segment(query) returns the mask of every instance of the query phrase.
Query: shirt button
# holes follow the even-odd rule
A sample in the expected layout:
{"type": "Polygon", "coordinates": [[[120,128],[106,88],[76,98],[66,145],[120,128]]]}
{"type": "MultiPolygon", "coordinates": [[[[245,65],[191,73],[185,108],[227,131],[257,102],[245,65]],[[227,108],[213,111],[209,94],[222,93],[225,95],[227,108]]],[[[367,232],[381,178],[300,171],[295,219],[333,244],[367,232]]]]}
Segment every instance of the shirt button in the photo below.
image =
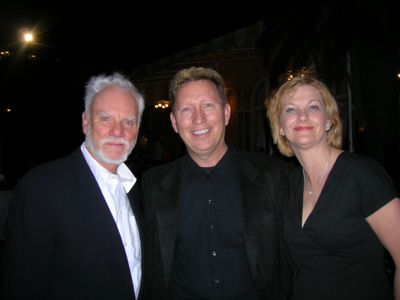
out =
{"type": "Polygon", "coordinates": [[[212,255],[215,257],[217,255],[216,251],[212,251],[212,255]]]}
{"type": "Polygon", "coordinates": [[[215,279],[214,282],[215,284],[219,284],[220,280],[219,279],[215,279]]]}
{"type": "Polygon", "coordinates": [[[208,204],[211,205],[212,204],[212,200],[210,199],[208,199],[208,204]]]}
{"type": "Polygon", "coordinates": [[[214,229],[214,225],[212,223],[210,226],[210,230],[213,230],[214,229]]]}

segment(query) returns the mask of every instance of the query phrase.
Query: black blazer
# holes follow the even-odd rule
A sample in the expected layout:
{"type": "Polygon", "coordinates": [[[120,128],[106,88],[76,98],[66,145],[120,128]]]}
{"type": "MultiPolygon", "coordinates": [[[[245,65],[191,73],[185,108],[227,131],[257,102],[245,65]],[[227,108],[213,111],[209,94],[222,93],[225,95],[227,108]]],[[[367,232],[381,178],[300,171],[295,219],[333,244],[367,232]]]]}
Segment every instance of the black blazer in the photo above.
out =
{"type": "MultiPolygon", "coordinates": [[[[269,156],[238,150],[233,150],[234,160],[238,169],[243,201],[243,213],[245,224],[245,241],[248,258],[252,273],[260,299],[285,299],[289,291],[289,280],[291,276],[291,262],[282,236],[281,207],[287,196],[287,183],[282,162],[269,156]]],[[[144,208],[145,229],[144,234],[146,242],[148,248],[154,249],[154,253],[148,256],[146,264],[152,271],[147,273],[146,279],[146,299],[165,299],[173,261],[174,253],[177,218],[178,199],[181,169],[183,159],[181,158],[171,163],[153,168],[144,173],[142,183],[142,200],[144,208]]]]}
{"type": "MultiPolygon", "coordinates": [[[[17,184],[7,225],[5,264],[5,281],[4,290],[6,297],[1,299],[113,299],[134,299],[134,292],[125,251],[115,222],[96,181],[79,148],[78,149],[69,156],[40,166],[32,170],[17,184]]],[[[130,202],[141,233],[141,226],[138,206],[140,193],[136,183],[129,194],[130,202]]]]}

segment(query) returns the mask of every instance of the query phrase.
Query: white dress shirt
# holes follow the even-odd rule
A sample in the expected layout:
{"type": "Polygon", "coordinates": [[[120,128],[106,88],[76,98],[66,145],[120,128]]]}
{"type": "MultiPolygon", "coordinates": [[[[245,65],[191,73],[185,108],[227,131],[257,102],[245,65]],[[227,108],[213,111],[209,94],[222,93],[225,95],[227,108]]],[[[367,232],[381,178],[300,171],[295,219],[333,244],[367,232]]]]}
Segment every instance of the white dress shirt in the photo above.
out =
{"type": "Polygon", "coordinates": [[[137,300],[141,281],[141,246],[139,232],[135,217],[128,199],[127,194],[136,182],[136,178],[126,165],[123,163],[117,168],[117,174],[113,174],[99,164],[91,155],[84,144],[81,145],[81,150],[91,170],[94,175],[108,206],[118,228],[120,235],[126,254],[129,266],[135,294],[137,300]]]}

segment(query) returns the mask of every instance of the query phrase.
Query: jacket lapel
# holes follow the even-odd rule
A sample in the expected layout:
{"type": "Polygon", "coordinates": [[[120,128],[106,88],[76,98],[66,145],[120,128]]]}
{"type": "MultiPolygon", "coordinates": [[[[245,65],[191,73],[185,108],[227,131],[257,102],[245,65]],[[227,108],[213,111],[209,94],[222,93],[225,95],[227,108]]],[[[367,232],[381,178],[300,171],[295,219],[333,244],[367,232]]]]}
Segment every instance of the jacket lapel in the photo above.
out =
{"type": "Polygon", "coordinates": [[[180,181],[176,179],[180,177],[181,167],[181,160],[178,160],[177,163],[172,164],[169,170],[162,180],[159,185],[154,187],[158,190],[154,193],[156,199],[155,204],[156,205],[158,233],[159,234],[161,255],[164,267],[164,275],[167,285],[169,281],[174,254],[176,235],[176,230],[179,195],[179,187],[180,181]]]}
{"type": "Polygon", "coordinates": [[[256,262],[259,240],[259,227],[262,222],[264,208],[260,207],[265,199],[261,199],[267,196],[259,192],[263,190],[263,183],[260,179],[260,172],[247,160],[240,155],[236,156],[237,165],[239,172],[239,177],[242,193],[242,201],[243,213],[245,228],[245,245],[248,256],[249,264],[254,277],[256,274],[256,262]]]}
{"type": "Polygon", "coordinates": [[[128,263],[118,229],[101,191],[94,176],[86,162],[80,149],[78,149],[70,155],[70,161],[74,174],[76,190],[77,208],[76,212],[81,214],[80,218],[83,220],[81,235],[86,235],[87,239],[96,240],[103,249],[98,253],[114,253],[113,257],[108,259],[113,263],[114,275],[119,275],[115,280],[123,281],[125,286],[131,286],[133,294],[133,288],[128,263]]]}
{"type": "Polygon", "coordinates": [[[131,283],[129,268],[122,241],[116,224],[95,178],[85,160],[80,150],[79,151],[74,153],[72,162],[76,173],[77,189],[77,197],[80,206],[79,210],[82,211],[84,223],[82,227],[82,232],[86,231],[88,236],[97,240],[106,248],[110,248],[115,255],[114,259],[118,262],[114,267],[121,274],[127,275],[120,278],[120,279],[131,283]]]}

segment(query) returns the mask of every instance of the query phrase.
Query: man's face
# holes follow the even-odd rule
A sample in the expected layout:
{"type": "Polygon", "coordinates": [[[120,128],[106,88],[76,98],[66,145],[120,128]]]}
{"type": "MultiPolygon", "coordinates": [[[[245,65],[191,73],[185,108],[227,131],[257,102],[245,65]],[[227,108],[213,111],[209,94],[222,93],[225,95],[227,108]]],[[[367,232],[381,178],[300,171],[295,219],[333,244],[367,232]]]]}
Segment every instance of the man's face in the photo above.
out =
{"type": "Polygon", "coordinates": [[[90,117],[84,112],[82,116],[82,123],[83,131],[86,136],[86,146],[93,157],[104,167],[111,172],[115,173],[119,164],[125,161],[133,149],[136,142],[139,127],[138,118],[138,110],[136,102],[132,94],[127,91],[111,87],[105,89],[97,94],[92,104],[90,117]]]}
{"type": "Polygon", "coordinates": [[[224,104],[219,96],[216,86],[211,82],[207,80],[199,80],[184,84],[177,92],[173,110],[170,115],[173,128],[179,134],[186,146],[191,157],[201,166],[208,166],[215,165],[223,155],[227,148],[225,141],[225,128],[229,121],[230,115],[230,104],[224,104]]]}

